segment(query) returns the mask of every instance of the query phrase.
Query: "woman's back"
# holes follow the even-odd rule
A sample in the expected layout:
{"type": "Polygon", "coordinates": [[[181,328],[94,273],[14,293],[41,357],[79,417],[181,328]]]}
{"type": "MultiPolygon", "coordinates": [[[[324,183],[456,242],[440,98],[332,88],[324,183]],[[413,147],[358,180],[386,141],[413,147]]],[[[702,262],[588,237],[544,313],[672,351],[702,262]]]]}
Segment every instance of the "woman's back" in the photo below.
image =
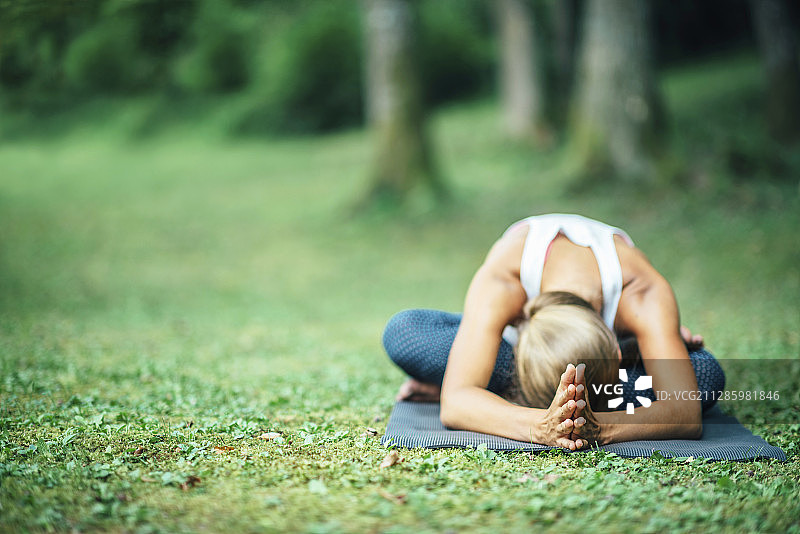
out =
{"type": "MultiPolygon", "coordinates": [[[[635,290],[658,274],[643,254],[633,246],[633,242],[622,230],[574,215],[571,227],[561,228],[561,221],[540,221],[554,216],[528,218],[512,226],[492,249],[503,253],[489,255],[496,268],[507,271],[510,277],[518,281],[528,300],[543,292],[562,291],[573,293],[589,303],[602,316],[609,327],[621,333],[627,329],[623,323],[617,320],[617,310],[629,288],[635,290]],[[597,225],[592,232],[579,233],[584,222],[597,225]]],[[[511,330],[505,330],[504,337],[513,345],[517,337],[511,330]]]]}

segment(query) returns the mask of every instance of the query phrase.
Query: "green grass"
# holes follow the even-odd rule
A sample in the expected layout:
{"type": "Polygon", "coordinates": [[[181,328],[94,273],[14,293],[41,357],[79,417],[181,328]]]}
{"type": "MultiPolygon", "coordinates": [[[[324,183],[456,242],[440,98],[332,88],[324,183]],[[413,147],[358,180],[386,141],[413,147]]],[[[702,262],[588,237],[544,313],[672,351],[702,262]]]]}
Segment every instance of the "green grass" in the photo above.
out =
{"type": "MultiPolygon", "coordinates": [[[[476,103],[444,111],[433,122],[439,158],[456,198],[441,210],[419,199],[404,213],[372,213],[353,219],[348,210],[363,189],[371,151],[368,136],[358,131],[317,139],[233,142],[209,133],[213,128],[172,125],[151,138],[126,141],[131,123],[138,129],[148,106],[139,102],[101,126],[100,117],[56,136],[7,138],[0,151],[0,530],[19,531],[432,531],[628,530],[799,531],[800,424],[767,425],[773,414],[756,408],[751,428],[786,451],[790,461],[721,462],[624,459],[601,453],[496,454],[486,450],[400,451],[405,461],[386,470],[378,467],[387,452],[365,428],[383,430],[402,376],[383,355],[379,337],[389,315],[408,306],[459,310],[468,281],[493,240],[515,219],[540,211],[580,212],[626,228],[676,289],[685,323],[704,335],[719,358],[798,358],[800,344],[799,204],[797,179],[774,178],[770,161],[783,161],[785,174],[796,177],[800,166],[792,154],[773,147],[760,133],[758,67],[747,57],[670,72],[665,84],[677,154],[688,162],[685,184],[672,190],[572,192],[564,176],[564,152],[534,153],[501,140],[495,103],[476,103]],[[753,160],[753,176],[736,174],[728,164],[732,151],[753,160]],[[278,440],[259,439],[264,432],[280,432],[278,440]]],[[[797,377],[754,375],[746,381],[773,380],[784,383],[782,421],[790,421],[800,406],[797,377]]]]}

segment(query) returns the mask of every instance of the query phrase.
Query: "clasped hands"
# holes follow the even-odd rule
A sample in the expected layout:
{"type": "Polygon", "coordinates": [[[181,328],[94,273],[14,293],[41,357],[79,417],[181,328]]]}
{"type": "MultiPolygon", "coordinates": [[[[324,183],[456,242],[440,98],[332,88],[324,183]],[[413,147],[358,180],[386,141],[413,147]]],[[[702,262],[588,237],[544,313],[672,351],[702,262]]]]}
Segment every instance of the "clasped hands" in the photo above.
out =
{"type": "Polygon", "coordinates": [[[549,445],[555,445],[571,450],[576,450],[588,447],[599,440],[600,427],[587,400],[587,390],[585,382],[585,364],[574,365],[569,363],[561,377],[559,385],[552,402],[539,424],[539,442],[549,445]]]}

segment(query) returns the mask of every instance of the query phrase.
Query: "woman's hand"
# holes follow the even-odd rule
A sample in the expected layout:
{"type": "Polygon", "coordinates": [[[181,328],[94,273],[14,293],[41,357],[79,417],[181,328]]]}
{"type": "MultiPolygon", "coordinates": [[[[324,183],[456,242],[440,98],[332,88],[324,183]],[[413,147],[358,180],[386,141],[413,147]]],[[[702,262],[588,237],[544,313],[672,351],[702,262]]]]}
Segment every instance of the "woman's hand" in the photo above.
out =
{"type": "Polygon", "coordinates": [[[680,328],[680,333],[682,338],[687,346],[694,349],[703,347],[704,343],[703,336],[699,335],[693,335],[689,328],[682,325],[680,328]]]}
{"type": "Polygon", "coordinates": [[[586,445],[581,439],[576,440],[572,438],[576,423],[575,416],[582,410],[586,403],[582,400],[576,400],[577,395],[583,395],[584,385],[580,389],[575,385],[576,367],[569,363],[565,371],[561,376],[561,379],[553,400],[545,415],[539,423],[537,435],[533,437],[537,443],[559,446],[571,450],[576,450],[586,445]]]}
{"type": "Polygon", "coordinates": [[[599,423],[588,402],[588,396],[584,393],[587,391],[585,381],[585,364],[580,364],[576,367],[574,384],[576,385],[576,411],[573,416],[574,420],[574,427],[569,439],[575,442],[578,449],[590,446],[593,443],[601,443],[601,428],[599,423]]]}

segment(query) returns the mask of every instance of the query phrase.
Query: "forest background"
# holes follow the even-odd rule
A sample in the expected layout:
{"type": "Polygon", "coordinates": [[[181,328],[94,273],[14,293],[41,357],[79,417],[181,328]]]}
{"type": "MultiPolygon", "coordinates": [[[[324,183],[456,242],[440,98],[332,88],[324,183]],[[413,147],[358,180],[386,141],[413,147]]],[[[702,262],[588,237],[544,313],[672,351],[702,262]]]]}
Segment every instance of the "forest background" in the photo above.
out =
{"type": "Polygon", "coordinates": [[[783,1],[469,0],[180,0],[0,0],[0,531],[403,531],[560,529],[566,520],[574,528],[682,530],[798,530],[800,294],[799,90],[796,5],[783,1]],[[624,227],[674,287],[685,323],[702,335],[727,372],[729,389],[780,390],[780,402],[722,404],[755,431],[786,451],[790,461],[707,462],[693,458],[628,460],[602,454],[495,454],[487,450],[400,451],[404,462],[381,469],[387,450],[378,443],[402,377],[380,348],[381,330],[392,313],[411,306],[460,310],[468,282],[494,239],[515,219],[542,212],[576,212],[624,227]]]}

